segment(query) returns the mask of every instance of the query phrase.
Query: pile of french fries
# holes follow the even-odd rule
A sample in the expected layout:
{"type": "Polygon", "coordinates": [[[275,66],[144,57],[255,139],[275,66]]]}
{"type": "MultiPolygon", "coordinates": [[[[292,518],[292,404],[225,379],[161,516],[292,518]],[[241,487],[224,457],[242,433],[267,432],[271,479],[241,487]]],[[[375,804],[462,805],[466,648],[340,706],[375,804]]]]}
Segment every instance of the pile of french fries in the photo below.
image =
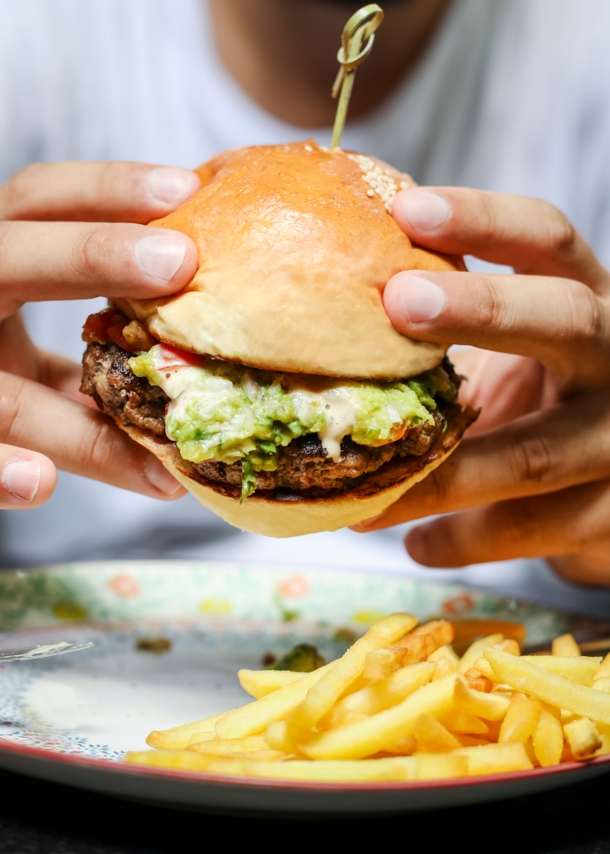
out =
{"type": "Polygon", "coordinates": [[[214,774],[320,782],[415,781],[513,772],[589,759],[610,752],[610,657],[584,657],[571,634],[555,639],[551,655],[521,656],[518,641],[498,632],[473,641],[460,658],[452,647],[455,626],[445,620],[433,621],[416,628],[417,619],[405,613],[394,613],[378,621],[340,658],[308,674],[270,670],[241,670],[238,675],[241,685],[255,700],[244,707],[168,730],[152,732],[146,741],[154,750],[128,753],[124,759],[130,763],[214,774]]]}

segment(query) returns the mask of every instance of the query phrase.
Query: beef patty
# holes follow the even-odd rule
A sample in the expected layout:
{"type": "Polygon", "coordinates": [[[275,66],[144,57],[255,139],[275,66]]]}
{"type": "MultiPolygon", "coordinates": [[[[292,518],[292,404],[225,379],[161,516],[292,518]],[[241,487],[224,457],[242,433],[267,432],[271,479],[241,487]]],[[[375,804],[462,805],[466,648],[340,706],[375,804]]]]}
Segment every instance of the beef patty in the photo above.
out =
{"type": "MultiPolygon", "coordinates": [[[[329,456],[316,434],[310,434],[293,440],[287,447],[280,449],[277,471],[257,473],[257,492],[286,491],[308,494],[311,498],[332,491],[353,490],[369,475],[397,458],[418,457],[426,454],[443,434],[447,424],[443,415],[438,409],[433,414],[434,424],[422,423],[413,428],[405,438],[379,447],[356,444],[348,436],[342,441],[340,461],[335,463],[329,456]]],[[[165,409],[170,400],[163,390],[134,375],[128,364],[131,354],[110,342],[106,344],[90,343],[83,357],[83,375],[81,391],[93,397],[100,408],[124,426],[131,425],[160,437],[165,437],[165,409]]],[[[236,488],[241,487],[242,475],[241,463],[228,464],[209,461],[188,466],[203,479],[236,488]]],[[[447,359],[443,365],[454,381],[460,383],[447,359]]]]}

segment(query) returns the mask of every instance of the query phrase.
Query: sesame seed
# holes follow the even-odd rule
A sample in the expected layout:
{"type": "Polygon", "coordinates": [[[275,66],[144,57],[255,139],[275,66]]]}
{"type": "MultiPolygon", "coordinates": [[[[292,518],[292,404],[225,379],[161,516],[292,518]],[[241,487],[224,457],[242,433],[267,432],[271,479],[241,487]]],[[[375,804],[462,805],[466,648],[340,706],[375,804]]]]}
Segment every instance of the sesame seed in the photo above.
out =
{"type": "Polygon", "coordinates": [[[367,197],[373,197],[376,193],[380,197],[387,211],[391,213],[393,200],[398,190],[398,184],[390,171],[381,167],[377,164],[368,156],[362,155],[349,154],[348,157],[356,162],[360,167],[363,174],[363,180],[372,188],[367,191],[367,197]]]}
{"type": "Polygon", "coordinates": [[[305,151],[309,152],[313,152],[313,148],[309,145],[305,145],[304,147],[305,151]]]}

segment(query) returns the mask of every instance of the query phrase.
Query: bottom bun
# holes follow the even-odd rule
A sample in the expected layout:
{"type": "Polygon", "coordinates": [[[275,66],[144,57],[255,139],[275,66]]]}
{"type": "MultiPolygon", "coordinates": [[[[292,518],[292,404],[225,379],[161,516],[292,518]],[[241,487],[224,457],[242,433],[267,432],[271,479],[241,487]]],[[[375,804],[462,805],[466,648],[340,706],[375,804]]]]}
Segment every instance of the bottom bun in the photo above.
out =
{"type": "Polygon", "coordinates": [[[399,499],[410,488],[421,481],[444,461],[458,446],[465,430],[478,414],[473,409],[454,406],[448,421],[448,428],[436,444],[424,456],[405,458],[368,477],[360,486],[349,492],[331,492],[328,497],[304,498],[296,493],[274,497],[256,493],[242,502],[222,491],[221,485],[194,475],[187,461],[183,460],[175,444],[146,433],[130,425],[120,425],[133,439],[153,453],[182,485],[203,505],[232,525],[243,530],[278,538],[298,536],[326,531],[333,531],[362,522],[378,515],[399,499]]]}

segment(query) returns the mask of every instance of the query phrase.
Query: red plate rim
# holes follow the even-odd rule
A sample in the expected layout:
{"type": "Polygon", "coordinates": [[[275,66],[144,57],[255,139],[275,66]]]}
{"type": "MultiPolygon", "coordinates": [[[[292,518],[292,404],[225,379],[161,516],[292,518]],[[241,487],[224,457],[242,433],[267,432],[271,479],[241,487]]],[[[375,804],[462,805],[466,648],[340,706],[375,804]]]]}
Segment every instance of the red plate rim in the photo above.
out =
{"type": "Polygon", "coordinates": [[[282,780],[213,774],[131,764],[104,759],[98,759],[72,754],[61,753],[12,743],[0,736],[0,752],[18,754],[39,760],[122,774],[235,786],[273,788],[287,788],[314,791],[333,791],[337,792],[366,791],[428,790],[475,786],[485,783],[502,783],[573,772],[610,763],[610,754],[583,762],[573,762],[545,768],[478,776],[426,781],[390,781],[342,783],[282,780]]]}

